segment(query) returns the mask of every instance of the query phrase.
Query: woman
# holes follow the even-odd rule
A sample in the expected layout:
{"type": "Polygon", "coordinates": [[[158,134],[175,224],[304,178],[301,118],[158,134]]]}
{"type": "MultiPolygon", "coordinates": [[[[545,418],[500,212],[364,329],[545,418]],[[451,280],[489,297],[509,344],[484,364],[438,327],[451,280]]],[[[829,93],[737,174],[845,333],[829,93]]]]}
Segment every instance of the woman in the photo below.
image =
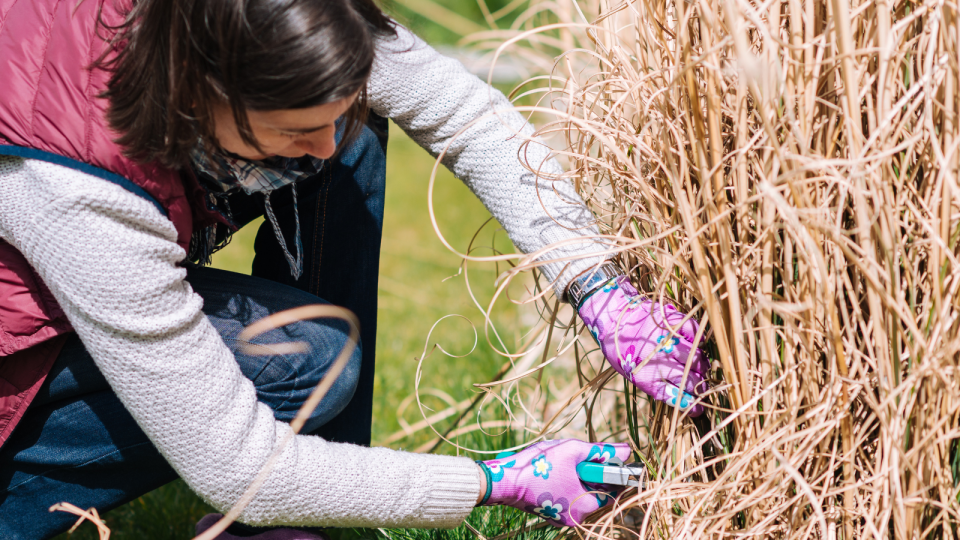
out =
{"type": "MultiPolygon", "coordinates": [[[[608,501],[577,480],[573,467],[582,460],[627,459],[628,447],[553,440],[531,446],[507,462],[402,453],[368,446],[373,374],[378,259],[383,203],[385,118],[390,118],[436,156],[455,135],[444,162],[480,197],[520,249],[528,253],[554,242],[596,233],[578,196],[565,181],[544,186],[518,161],[516,132],[532,132],[503,97],[385,17],[370,0],[143,0],[131,5],[121,1],[0,0],[0,155],[0,501],[0,537],[44,538],[66,529],[71,518],[46,512],[60,500],[105,511],[179,477],[213,506],[224,510],[235,504],[288,428],[288,423],[344,344],[347,329],[336,321],[308,321],[265,334],[258,344],[297,339],[311,344],[310,352],[290,355],[246,355],[236,337],[243,326],[274,311],[325,301],[348,307],[360,317],[362,346],[303,430],[283,451],[274,471],[241,516],[242,522],[265,526],[354,526],[449,527],[458,525],[475,504],[507,504],[541,515],[558,525],[570,525],[608,501]],[[253,278],[199,266],[231,231],[260,215],[268,217],[257,239],[253,278]]],[[[654,397],[700,414],[693,398],[708,366],[693,343],[697,324],[668,307],[644,302],[591,240],[562,249],[541,267],[561,297],[575,304],[615,369],[654,397]]],[[[524,159],[547,177],[561,171],[542,148],[530,146],[524,159]]]]}

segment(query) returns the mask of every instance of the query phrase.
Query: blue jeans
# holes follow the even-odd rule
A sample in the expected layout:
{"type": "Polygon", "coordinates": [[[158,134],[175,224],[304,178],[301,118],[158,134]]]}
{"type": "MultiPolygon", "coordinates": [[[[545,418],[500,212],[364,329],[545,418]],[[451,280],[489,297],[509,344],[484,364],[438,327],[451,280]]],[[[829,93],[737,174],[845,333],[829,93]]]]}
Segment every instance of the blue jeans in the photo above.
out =
{"type": "MultiPolygon", "coordinates": [[[[271,313],[303,305],[328,302],[353,309],[361,322],[361,346],[302,431],[337,441],[369,445],[374,367],[377,284],[382,223],[386,140],[386,122],[375,118],[357,141],[314,177],[298,184],[298,203],[304,247],[304,273],[294,281],[268,222],[257,234],[253,276],[189,266],[187,280],[204,301],[204,312],[235,355],[241,370],[255,385],[259,400],[272,408],[277,420],[290,421],[341,350],[347,331],[345,323],[322,319],[296,323],[256,337],[256,343],[302,340],[311,344],[309,353],[256,357],[241,353],[236,337],[244,326],[271,313]]],[[[76,519],[67,513],[48,513],[49,506],[62,501],[105,512],[176,479],[176,475],[114,394],[78,338],[72,335],[43,386],[8,441],[0,449],[0,539],[48,538],[67,529],[76,519]]],[[[283,232],[292,247],[294,229],[290,191],[278,190],[271,200],[283,232]]],[[[236,219],[249,222],[263,211],[262,197],[238,195],[230,201],[236,219]]]]}

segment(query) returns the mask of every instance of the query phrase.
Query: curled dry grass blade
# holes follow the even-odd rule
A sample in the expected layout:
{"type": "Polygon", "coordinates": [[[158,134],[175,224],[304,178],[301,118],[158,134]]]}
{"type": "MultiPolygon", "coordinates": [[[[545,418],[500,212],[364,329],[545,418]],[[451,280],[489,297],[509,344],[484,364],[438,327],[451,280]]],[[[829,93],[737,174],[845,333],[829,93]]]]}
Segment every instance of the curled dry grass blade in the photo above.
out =
{"type": "Polygon", "coordinates": [[[97,527],[99,540],[109,540],[111,535],[111,531],[103,521],[95,508],[91,508],[86,511],[68,502],[61,502],[50,507],[50,512],[60,511],[70,513],[80,517],[77,521],[67,532],[72,533],[85,521],[89,521],[97,527]]]}
{"type": "MultiPolygon", "coordinates": [[[[617,262],[647,296],[675,304],[705,323],[704,346],[713,362],[712,389],[703,396],[709,420],[696,426],[673,408],[651,403],[609,374],[569,309],[557,311],[544,282],[531,287],[528,301],[536,304],[554,331],[538,333],[542,352],[575,357],[576,387],[545,394],[542,368],[508,384],[482,386],[532,438],[564,430],[588,438],[629,438],[651,472],[648,489],[622,497],[618,506],[589,525],[593,534],[650,538],[957,538],[960,521],[960,185],[960,14],[956,0],[632,0],[532,1],[512,28],[478,36],[476,43],[496,55],[508,50],[540,74],[517,88],[513,96],[533,116],[594,214],[617,262]],[[630,511],[642,511],[640,520],[623,519],[630,511]]],[[[514,257],[495,298],[481,309],[489,315],[515,275],[535,266],[531,257],[514,257]]],[[[483,259],[466,254],[464,265],[483,259]]]]}

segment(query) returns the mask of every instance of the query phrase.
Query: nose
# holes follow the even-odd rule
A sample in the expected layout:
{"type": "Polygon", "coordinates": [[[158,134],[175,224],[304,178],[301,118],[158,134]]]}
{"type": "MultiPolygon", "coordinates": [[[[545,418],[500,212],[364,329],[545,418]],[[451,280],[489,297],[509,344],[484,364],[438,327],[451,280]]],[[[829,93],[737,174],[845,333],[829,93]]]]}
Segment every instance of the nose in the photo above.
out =
{"type": "Polygon", "coordinates": [[[335,132],[331,129],[326,129],[317,133],[305,134],[294,140],[294,145],[300,152],[305,153],[320,159],[328,159],[333,155],[336,149],[335,132]]]}

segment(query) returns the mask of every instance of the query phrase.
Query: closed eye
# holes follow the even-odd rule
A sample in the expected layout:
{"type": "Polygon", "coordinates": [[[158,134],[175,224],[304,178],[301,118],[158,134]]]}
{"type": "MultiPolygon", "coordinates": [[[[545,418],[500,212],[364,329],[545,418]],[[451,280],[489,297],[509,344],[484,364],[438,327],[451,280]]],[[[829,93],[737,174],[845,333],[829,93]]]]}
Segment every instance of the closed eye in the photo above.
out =
{"type": "Polygon", "coordinates": [[[310,128],[297,129],[277,130],[284,136],[293,137],[297,136],[302,135],[312,134],[328,128],[333,126],[326,125],[310,128]]]}

